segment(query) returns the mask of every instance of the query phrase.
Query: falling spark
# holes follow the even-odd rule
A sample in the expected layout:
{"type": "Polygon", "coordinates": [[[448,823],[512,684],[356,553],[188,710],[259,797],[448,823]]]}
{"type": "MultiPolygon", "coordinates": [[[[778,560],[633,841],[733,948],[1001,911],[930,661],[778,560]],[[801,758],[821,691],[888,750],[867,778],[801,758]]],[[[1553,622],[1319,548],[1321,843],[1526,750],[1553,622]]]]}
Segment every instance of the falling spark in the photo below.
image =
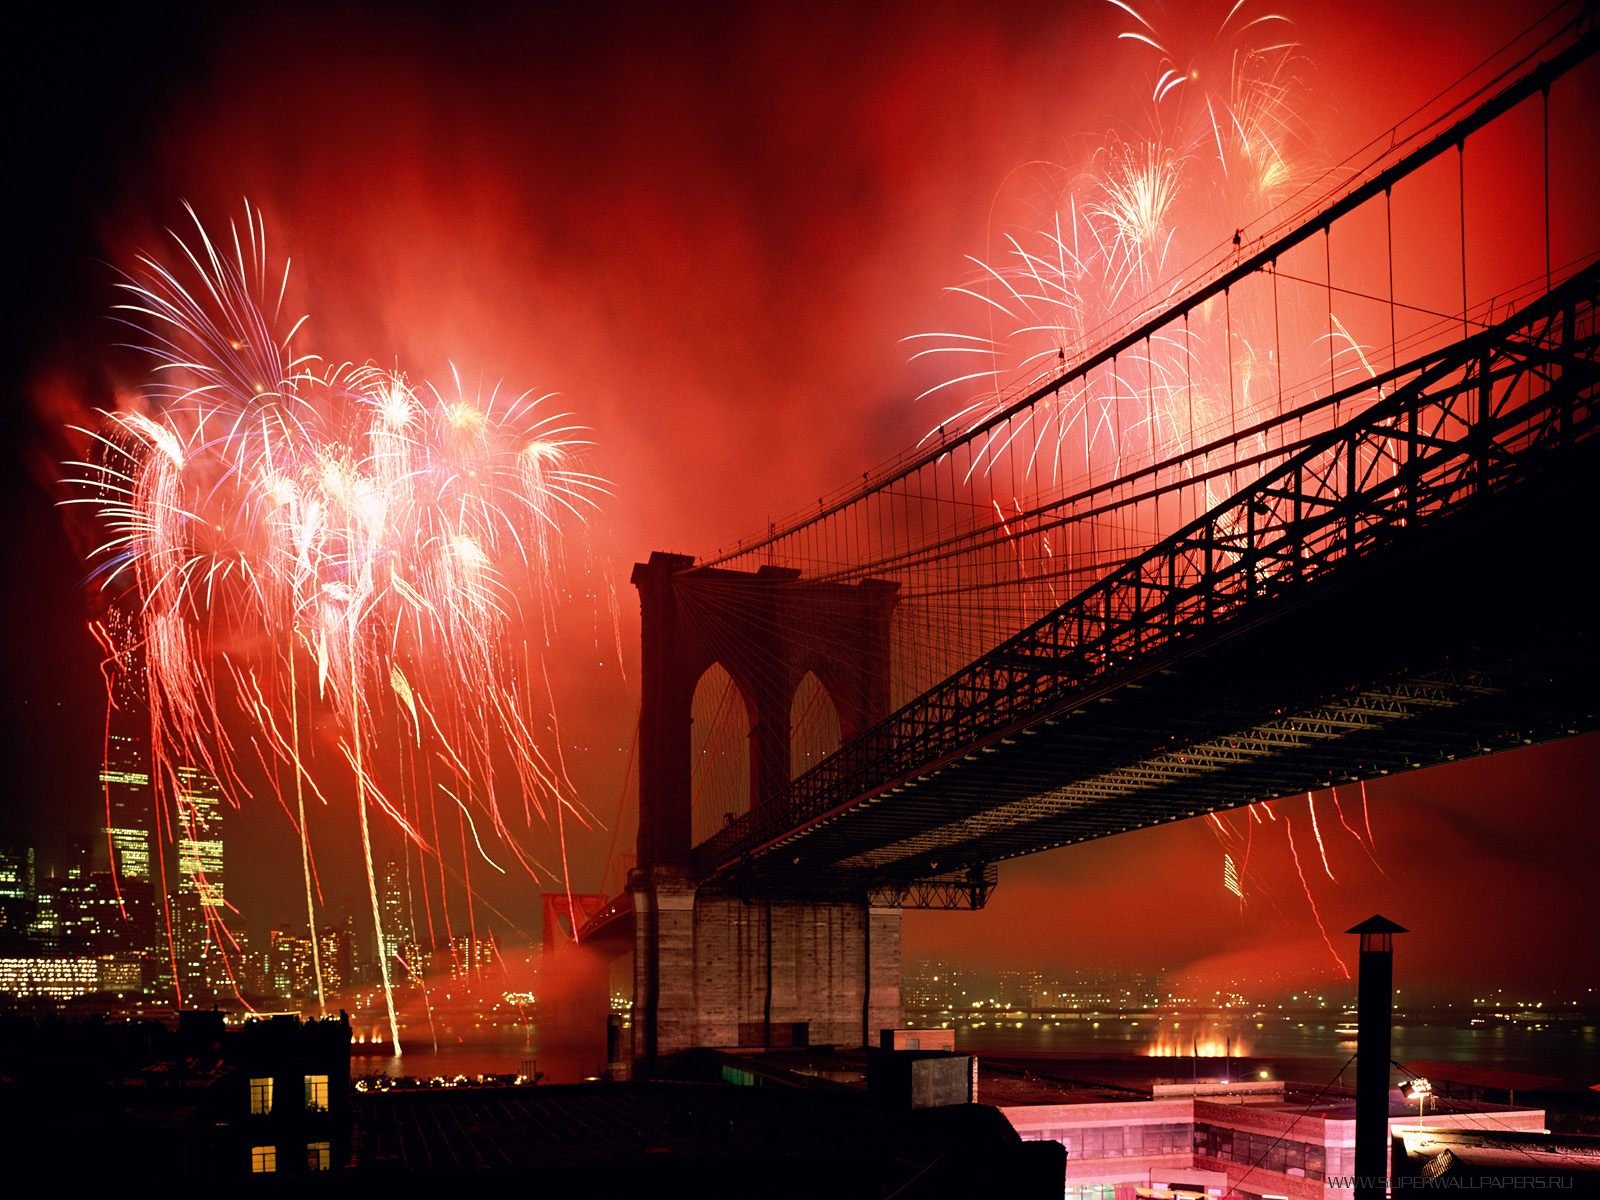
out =
{"type": "Polygon", "coordinates": [[[1231,854],[1225,853],[1224,860],[1223,882],[1225,888],[1236,896],[1242,901],[1244,897],[1240,885],[1237,867],[1231,854]]]}
{"type": "Polygon", "coordinates": [[[1306,795],[1311,824],[1324,870],[1331,882],[1337,883],[1329,864],[1317,820],[1313,794],[1308,791],[1306,795]]]}
{"type": "MultiPolygon", "coordinates": [[[[1132,23],[1117,36],[1138,54],[1155,53],[1148,129],[1110,131],[1082,169],[1061,168],[1061,183],[1043,198],[1049,214],[1036,228],[1002,234],[1003,252],[993,259],[969,258],[975,274],[946,290],[964,302],[976,302],[983,332],[954,330],[912,336],[913,358],[953,363],[953,373],[921,395],[954,395],[979,386],[941,419],[936,430],[961,430],[991,415],[1021,393],[1062,374],[1105,341],[1161,310],[1225,242],[1287,198],[1302,177],[1290,159],[1301,140],[1299,47],[1283,14],[1258,11],[1250,0],[1217,5],[1212,23],[1189,5],[1140,9],[1120,0],[1106,0],[1132,23]]],[[[1277,313],[1240,313],[1238,329],[1185,330],[1155,338],[1130,356],[1137,379],[1115,368],[1099,381],[1080,380],[1022,418],[1012,434],[1028,440],[1026,469],[1055,483],[1109,464],[1116,474],[1184,445],[1191,447],[1224,417],[1237,428],[1265,399],[1249,382],[1264,373],[1258,345],[1277,329],[1277,313]],[[1223,353],[1200,353],[1207,343],[1224,345],[1223,353]]],[[[1008,443],[992,439],[972,466],[994,469],[1008,443]]]]}
{"type": "Polygon", "coordinates": [[[1324,943],[1345,979],[1351,978],[1348,969],[1332,943],[1306,878],[1292,833],[1292,821],[1286,813],[1284,821],[1288,835],[1288,841],[1295,866],[1306,897],[1320,934],[1324,943]]]}
{"type": "Polygon", "coordinates": [[[1337,787],[1332,787],[1330,792],[1340,823],[1346,831],[1367,856],[1374,866],[1385,879],[1390,878],[1370,846],[1362,840],[1361,836],[1347,821],[1338,797],[1337,787]]]}

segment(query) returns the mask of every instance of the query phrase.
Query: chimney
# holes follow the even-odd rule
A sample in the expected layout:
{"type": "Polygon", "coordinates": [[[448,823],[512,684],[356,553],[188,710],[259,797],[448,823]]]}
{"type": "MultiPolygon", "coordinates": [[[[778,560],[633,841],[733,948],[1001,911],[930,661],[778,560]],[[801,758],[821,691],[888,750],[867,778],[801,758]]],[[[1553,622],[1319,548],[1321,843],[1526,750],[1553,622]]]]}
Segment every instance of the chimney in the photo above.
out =
{"type": "Polygon", "coordinates": [[[1346,932],[1359,935],[1357,1063],[1354,1200],[1383,1200],[1387,1195],[1389,1140],[1388,1130],[1393,978],[1393,935],[1407,930],[1377,914],[1346,932]]]}

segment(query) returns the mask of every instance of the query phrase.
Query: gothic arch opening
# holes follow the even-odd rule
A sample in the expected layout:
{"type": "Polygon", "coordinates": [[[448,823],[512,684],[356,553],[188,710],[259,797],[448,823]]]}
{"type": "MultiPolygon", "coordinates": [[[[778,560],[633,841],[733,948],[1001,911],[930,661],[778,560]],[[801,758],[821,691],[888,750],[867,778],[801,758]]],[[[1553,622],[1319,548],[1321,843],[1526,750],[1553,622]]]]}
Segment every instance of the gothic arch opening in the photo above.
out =
{"type": "Polygon", "coordinates": [[[720,663],[713,663],[698,680],[691,706],[691,829],[693,845],[700,843],[750,807],[752,779],[751,744],[754,717],[747,697],[720,663]]]}
{"type": "Polygon", "coordinates": [[[797,778],[837,750],[841,744],[841,725],[838,710],[832,698],[815,673],[808,671],[796,688],[790,708],[790,780],[797,778]]]}

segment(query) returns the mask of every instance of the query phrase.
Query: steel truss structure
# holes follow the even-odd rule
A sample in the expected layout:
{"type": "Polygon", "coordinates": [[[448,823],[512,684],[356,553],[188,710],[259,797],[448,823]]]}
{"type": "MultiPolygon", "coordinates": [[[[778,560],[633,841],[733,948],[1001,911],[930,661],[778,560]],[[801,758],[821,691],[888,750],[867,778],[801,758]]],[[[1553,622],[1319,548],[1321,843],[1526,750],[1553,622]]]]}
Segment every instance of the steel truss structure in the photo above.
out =
{"type": "MultiPolygon", "coordinates": [[[[1462,215],[1460,329],[1403,362],[1394,328],[1394,229],[1389,229],[1390,366],[1350,385],[1298,396],[1258,426],[1198,441],[1172,459],[1151,461],[1072,495],[1038,495],[1013,520],[1034,535],[1085,528],[1089,567],[1045,600],[897,694],[922,693],[693,849],[691,876],[699,888],[773,901],[829,896],[878,906],[981,908],[997,884],[1001,859],[1600,728],[1600,645],[1586,573],[1572,568],[1600,514],[1600,417],[1595,407],[1600,269],[1593,256],[1551,270],[1549,97],[1553,83],[1600,51],[1600,32],[1579,19],[1565,48],[1260,249],[1224,264],[1164,309],[968,428],[939,436],[804,513],[698,565],[756,567],[793,560],[809,582],[857,581],[934,568],[937,595],[957,605],[984,588],[983,557],[1004,551],[1015,532],[1005,511],[971,526],[927,517],[940,507],[988,508],[961,490],[998,439],[1008,445],[1035,405],[1055,402],[1097,371],[1117,376],[1118,355],[1148,359],[1152,339],[1188,340],[1189,318],[1253,281],[1271,280],[1275,321],[1280,262],[1369,203],[1388,209],[1391,189],[1518,107],[1543,97],[1545,266],[1538,297],[1474,324],[1466,293],[1466,223],[1462,215]],[[1094,523],[1167,501],[1183,527],[1096,556],[1094,523]],[[865,552],[841,555],[851,536],[865,537],[865,552]],[[1236,493],[1216,503],[1212,483],[1236,493]]],[[[628,895],[591,921],[594,931],[631,929],[628,895]]]]}
{"type": "Polygon", "coordinates": [[[1552,527],[1552,511],[1576,520],[1595,511],[1587,486],[1596,465],[1596,318],[1600,273],[1593,265],[1507,319],[1390,373],[1390,393],[1250,486],[929,691],[695,850],[698,874],[742,888],[814,890],[823,876],[849,891],[897,889],[914,902],[917,881],[978,870],[1002,858],[1596,726],[1593,634],[1571,611],[1570,576],[1556,564],[1571,541],[1552,527]],[[1557,587],[1531,604],[1519,572],[1557,587]],[[1451,606],[1494,605],[1493,619],[1463,619],[1451,606]],[[1380,610],[1397,588],[1406,589],[1401,615],[1380,610]],[[1395,623],[1426,622],[1411,636],[1396,637],[1395,623]]]}

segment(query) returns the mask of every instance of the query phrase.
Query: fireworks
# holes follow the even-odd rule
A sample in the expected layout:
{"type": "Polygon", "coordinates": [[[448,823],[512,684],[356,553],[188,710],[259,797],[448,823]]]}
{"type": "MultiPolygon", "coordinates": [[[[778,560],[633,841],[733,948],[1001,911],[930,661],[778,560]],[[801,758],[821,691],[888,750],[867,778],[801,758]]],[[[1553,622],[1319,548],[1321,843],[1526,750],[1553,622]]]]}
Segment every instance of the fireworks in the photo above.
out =
{"type": "Polygon", "coordinates": [[[1286,813],[1284,821],[1288,844],[1301,885],[1322,940],[1344,979],[1350,979],[1349,970],[1332,943],[1306,877],[1294,839],[1292,821],[1286,813]]]}
{"type": "Polygon", "coordinates": [[[1217,1022],[1209,1022],[1209,1028],[1202,1028],[1202,1022],[1190,1021],[1188,1030],[1184,1028],[1184,1022],[1174,1021],[1170,1029],[1160,1028],[1153,1039],[1147,1043],[1142,1052],[1146,1057],[1169,1057],[1240,1058],[1248,1056],[1250,1051],[1245,1037],[1235,1029],[1217,1022]]]}
{"type": "MultiPolygon", "coordinates": [[[[1292,820],[1286,812],[1281,823],[1268,800],[1250,804],[1245,810],[1244,835],[1239,834],[1229,816],[1213,812],[1208,814],[1209,825],[1223,849],[1222,887],[1239,899],[1242,912],[1246,901],[1246,886],[1250,884],[1252,892],[1271,897],[1251,871],[1250,861],[1255,825],[1282,824],[1289,856],[1313,919],[1337,969],[1343,972],[1348,970],[1329,939],[1294,838],[1292,820]]],[[[1384,878],[1388,878],[1376,856],[1373,845],[1346,821],[1336,788],[1329,790],[1340,825],[1384,878]]],[[[1308,815],[1322,870],[1331,882],[1337,884],[1318,822],[1314,793],[1307,792],[1308,815]]]]}
{"type": "MultiPolygon", "coordinates": [[[[1290,20],[1249,0],[1226,0],[1201,10],[1107,0],[1117,11],[1119,43],[1141,69],[1144,123],[1111,130],[1078,168],[1055,171],[1025,225],[1005,232],[999,258],[970,260],[977,274],[949,291],[974,319],[964,330],[916,336],[914,359],[963,364],[918,398],[967,394],[937,427],[941,436],[980,425],[1044,384],[1061,379],[1055,391],[999,422],[974,454],[965,484],[987,476],[994,488],[1030,487],[1028,506],[1043,513],[1067,494],[1085,495],[1158,464],[1178,464],[1173,480],[1217,465],[1196,450],[1214,441],[1236,438],[1223,487],[1237,490],[1255,468],[1233,466],[1281,450],[1267,422],[1284,402],[1285,346],[1292,364],[1289,391],[1328,392],[1351,377],[1377,374],[1363,346],[1333,310],[1331,293],[1317,313],[1278,266],[1173,320],[1089,374],[1072,374],[1073,366],[1162,312],[1215,269],[1242,254],[1251,229],[1308,178],[1294,158],[1309,140],[1297,112],[1302,62],[1290,20]]],[[[1339,969],[1300,861],[1290,821],[1264,803],[1249,808],[1242,837],[1217,813],[1209,819],[1224,849],[1222,886],[1244,905],[1254,885],[1249,858],[1254,824],[1280,825],[1314,919],[1339,969]]],[[[1126,523],[1100,551],[1121,562],[1220,499],[1209,478],[1167,503],[1129,504],[1126,523]]],[[[1023,548],[1032,531],[1009,518],[995,497],[994,516],[1018,562],[1017,576],[1054,580],[1058,571],[1049,545],[1023,548]]],[[[1309,823],[1324,874],[1335,883],[1313,796],[1307,795],[1309,823]]],[[[1375,864],[1371,840],[1356,837],[1333,795],[1339,822],[1375,864]]],[[[1026,600],[1045,612],[1057,603],[1053,586],[1026,600]]],[[[1007,490],[1008,507],[1024,510],[1007,490]]]]}
{"type": "Polygon", "coordinates": [[[594,506],[605,485],[581,467],[585,432],[545,398],[414,382],[399,370],[327,363],[295,349],[303,322],[282,319],[287,273],[272,279],[260,216],[250,210],[221,246],[198,223],[193,241],[176,240],[180,269],[144,256],[123,283],[119,311],[153,361],[148,385],[88,434],[94,452],[71,466],[78,503],[92,505],[110,536],[92,555],[100,586],[127,599],[135,616],[104,636],[118,667],[143,676],[158,804],[178,794],[178,771],[195,766],[215,777],[236,804],[263,766],[305,841],[305,801],[354,795],[377,925],[368,811],[374,805],[420,848],[436,849],[437,827],[419,819],[443,790],[477,837],[487,827],[529,872],[543,869],[510,830],[507,797],[514,797],[523,822],[577,808],[571,785],[537,741],[549,695],[538,652],[553,633],[553,584],[562,563],[562,532],[594,506]],[[337,754],[308,754],[312,716],[321,711],[337,718],[337,754]]]}
{"type": "Polygon", "coordinates": [[[1239,881],[1238,869],[1231,854],[1224,853],[1224,870],[1223,875],[1224,887],[1242,901],[1244,897],[1239,881]]]}
{"type": "MultiPolygon", "coordinates": [[[[949,291],[979,305],[980,331],[917,334],[915,358],[934,356],[964,365],[922,396],[984,385],[938,423],[941,430],[961,429],[990,415],[1027,390],[1062,373],[1089,352],[1162,310],[1255,221],[1283,201],[1302,178],[1291,152],[1304,139],[1295,110],[1298,56],[1285,16],[1252,11],[1250,0],[1232,0],[1211,26],[1190,10],[1171,22],[1160,9],[1143,12],[1119,0],[1108,0],[1129,23],[1118,39],[1156,60],[1149,69],[1148,120],[1143,129],[1111,132],[1081,170],[1063,170],[1044,195],[1045,216],[1032,227],[1004,234],[1005,253],[993,261],[971,258],[978,274],[949,291]],[[1209,32],[1186,42],[1183,35],[1198,28],[1209,32]]],[[[1119,477],[1129,467],[1160,461],[1229,427],[1239,429],[1263,413],[1269,346],[1281,336],[1282,313],[1209,307],[1190,323],[1157,336],[1095,383],[1077,379],[1028,413],[1026,471],[1053,484],[1078,477],[1119,477]]]]}
{"type": "Polygon", "coordinates": [[[1233,0],[1222,17],[1209,27],[1190,11],[1180,11],[1177,21],[1159,7],[1147,16],[1120,0],[1107,0],[1133,21],[1117,37],[1156,54],[1151,100],[1163,131],[1186,151],[1212,156],[1225,188],[1237,202],[1266,208],[1281,198],[1295,177],[1288,151],[1298,137],[1293,102],[1298,85],[1295,75],[1297,45],[1287,16],[1261,11],[1248,0],[1233,0]]]}

